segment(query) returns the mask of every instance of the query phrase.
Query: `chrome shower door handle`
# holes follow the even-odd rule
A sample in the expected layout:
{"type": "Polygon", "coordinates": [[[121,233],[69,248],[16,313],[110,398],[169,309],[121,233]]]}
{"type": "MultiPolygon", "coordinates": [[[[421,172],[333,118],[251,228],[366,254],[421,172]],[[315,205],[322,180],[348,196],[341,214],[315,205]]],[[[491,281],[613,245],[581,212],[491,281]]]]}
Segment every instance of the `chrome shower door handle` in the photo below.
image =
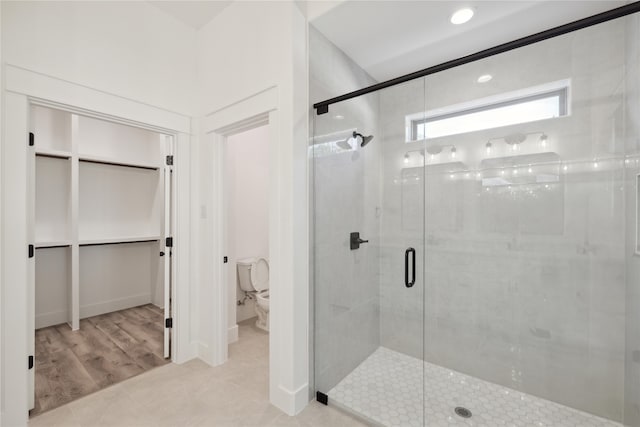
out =
{"type": "Polygon", "coordinates": [[[408,288],[412,287],[415,283],[416,272],[415,253],[415,249],[410,247],[405,250],[405,286],[408,288]],[[411,254],[411,262],[412,266],[411,270],[411,280],[409,280],[409,260],[411,254]]]}

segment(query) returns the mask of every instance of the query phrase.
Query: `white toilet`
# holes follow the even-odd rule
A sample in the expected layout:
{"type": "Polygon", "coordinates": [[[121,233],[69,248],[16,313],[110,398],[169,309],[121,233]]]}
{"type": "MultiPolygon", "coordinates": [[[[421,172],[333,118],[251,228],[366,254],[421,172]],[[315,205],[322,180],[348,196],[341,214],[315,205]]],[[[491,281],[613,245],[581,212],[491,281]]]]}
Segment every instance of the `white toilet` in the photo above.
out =
{"type": "Polygon", "coordinates": [[[266,259],[262,258],[246,258],[237,261],[238,278],[240,287],[242,290],[255,296],[256,302],[255,309],[258,316],[256,323],[257,327],[266,331],[269,331],[269,265],[266,259]]]}

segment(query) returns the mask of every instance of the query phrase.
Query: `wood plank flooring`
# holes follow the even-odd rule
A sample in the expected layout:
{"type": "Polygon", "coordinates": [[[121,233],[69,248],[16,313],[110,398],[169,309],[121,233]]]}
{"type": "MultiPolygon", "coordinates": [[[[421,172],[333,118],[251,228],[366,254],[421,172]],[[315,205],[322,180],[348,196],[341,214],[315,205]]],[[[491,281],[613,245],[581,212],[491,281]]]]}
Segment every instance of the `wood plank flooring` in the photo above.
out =
{"type": "Polygon", "coordinates": [[[67,324],[63,324],[40,329],[35,331],[35,407],[29,414],[33,416],[57,407],[171,361],[163,358],[163,310],[151,304],[141,306],[80,320],[80,331],[72,331],[67,324]]]}

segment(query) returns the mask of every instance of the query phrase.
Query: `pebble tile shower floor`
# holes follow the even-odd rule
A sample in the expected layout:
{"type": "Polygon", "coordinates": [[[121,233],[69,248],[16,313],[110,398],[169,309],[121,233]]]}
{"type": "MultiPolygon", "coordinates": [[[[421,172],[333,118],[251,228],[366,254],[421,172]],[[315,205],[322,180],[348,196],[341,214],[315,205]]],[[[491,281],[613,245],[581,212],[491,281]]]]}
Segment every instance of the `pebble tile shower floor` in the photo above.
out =
{"type": "Polygon", "coordinates": [[[623,427],[620,423],[615,422],[463,374],[384,348],[380,347],[329,392],[329,404],[360,414],[370,422],[387,426],[479,426],[494,427],[498,426],[583,427],[623,427]],[[469,418],[462,418],[454,412],[456,407],[468,408],[473,415],[469,418]],[[424,366],[424,400],[422,391],[423,385],[423,362],[424,366]]]}

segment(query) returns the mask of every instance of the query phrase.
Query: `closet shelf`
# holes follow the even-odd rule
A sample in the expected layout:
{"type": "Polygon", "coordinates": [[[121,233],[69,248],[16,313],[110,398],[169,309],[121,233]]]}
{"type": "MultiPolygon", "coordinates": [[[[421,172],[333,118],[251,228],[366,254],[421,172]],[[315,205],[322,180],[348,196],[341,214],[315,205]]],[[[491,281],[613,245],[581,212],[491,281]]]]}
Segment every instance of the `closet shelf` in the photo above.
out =
{"type": "Polygon", "coordinates": [[[36,242],[35,245],[36,249],[41,248],[63,247],[72,245],[70,240],[63,240],[61,241],[46,241],[36,242]]]}
{"type": "Polygon", "coordinates": [[[131,161],[124,161],[107,157],[88,155],[80,154],[78,159],[82,162],[98,163],[101,164],[118,166],[125,167],[129,167],[146,169],[155,170],[159,169],[160,165],[152,163],[139,162],[131,161]]]}
{"type": "Polygon", "coordinates": [[[35,154],[38,156],[50,157],[63,159],[67,159],[71,158],[72,154],[71,153],[66,151],[56,150],[44,148],[36,148],[35,154]]]}
{"type": "Polygon", "coordinates": [[[115,244],[126,243],[145,242],[158,241],[161,237],[157,235],[151,236],[145,236],[123,237],[104,238],[86,239],[79,239],[79,246],[98,245],[115,244]]]}

